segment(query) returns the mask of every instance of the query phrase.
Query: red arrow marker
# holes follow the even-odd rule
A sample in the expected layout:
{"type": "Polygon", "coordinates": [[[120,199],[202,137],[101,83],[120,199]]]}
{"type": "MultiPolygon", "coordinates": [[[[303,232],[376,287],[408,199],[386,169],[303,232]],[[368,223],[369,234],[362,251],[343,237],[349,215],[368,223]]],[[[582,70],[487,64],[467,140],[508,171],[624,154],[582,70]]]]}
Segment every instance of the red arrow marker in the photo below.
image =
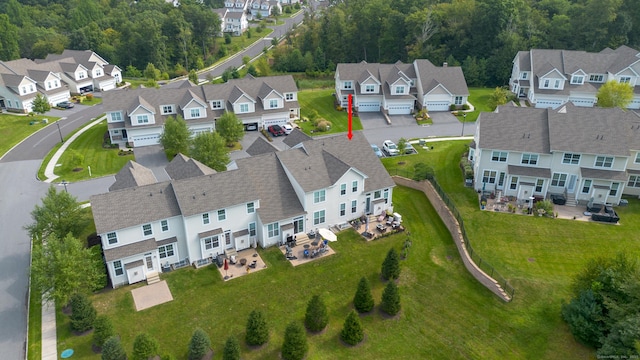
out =
{"type": "Polygon", "coordinates": [[[349,94],[348,97],[348,132],[347,136],[349,140],[351,140],[353,136],[352,129],[352,94],[349,94]]]}

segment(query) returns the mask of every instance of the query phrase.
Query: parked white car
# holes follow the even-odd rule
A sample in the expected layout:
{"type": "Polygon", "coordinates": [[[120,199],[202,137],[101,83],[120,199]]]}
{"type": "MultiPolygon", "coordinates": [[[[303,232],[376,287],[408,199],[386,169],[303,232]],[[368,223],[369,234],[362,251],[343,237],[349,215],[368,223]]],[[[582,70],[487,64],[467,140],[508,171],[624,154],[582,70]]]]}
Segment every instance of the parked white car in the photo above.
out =
{"type": "Polygon", "coordinates": [[[395,156],[399,154],[399,151],[396,144],[393,141],[389,140],[385,140],[383,143],[383,148],[382,148],[385,153],[390,156],[395,156]]]}
{"type": "Polygon", "coordinates": [[[289,135],[293,130],[293,128],[290,124],[286,124],[282,126],[282,128],[284,131],[285,135],[289,135]]]}

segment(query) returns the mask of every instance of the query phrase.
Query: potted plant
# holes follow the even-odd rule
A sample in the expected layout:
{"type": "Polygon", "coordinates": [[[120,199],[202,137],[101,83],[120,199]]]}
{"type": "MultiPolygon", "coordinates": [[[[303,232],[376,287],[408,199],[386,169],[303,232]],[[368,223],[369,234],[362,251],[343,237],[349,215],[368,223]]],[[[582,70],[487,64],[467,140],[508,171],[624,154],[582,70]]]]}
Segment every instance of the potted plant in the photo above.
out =
{"type": "Polygon", "coordinates": [[[481,200],[481,210],[484,210],[487,203],[487,202],[483,200],[482,202],[481,200]]]}

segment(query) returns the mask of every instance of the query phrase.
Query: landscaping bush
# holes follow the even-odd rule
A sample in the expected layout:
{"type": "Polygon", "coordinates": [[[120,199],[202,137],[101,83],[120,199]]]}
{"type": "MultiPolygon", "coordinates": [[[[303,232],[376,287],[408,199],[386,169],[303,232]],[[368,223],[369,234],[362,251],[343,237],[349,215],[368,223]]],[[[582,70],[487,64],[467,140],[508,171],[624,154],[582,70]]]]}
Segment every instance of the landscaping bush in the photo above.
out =
{"type": "Polygon", "coordinates": [[[141,333],[134,338],[133,349],[132,360],[146,360],[157,355],[158,351],[158,345],[157,341],[146,333],[141,333]]]}
{"type": "Polygon", "coordinates": [[[374,305],[374,300],[372,295],[370,286],[369,282],[366,277],[362,277],[359,282],[358,287],[353,300],[354,306],[356,310],[360,313],[364,313],[369,312],[373,309],[374,305]]]}
{"type": "Polygon", "coordinates": [[[342,329],[340,335],[341,339],[346,343],[350,345],[355,345],[361,342],[364,338],[364,333],[363,328],[358,315],[353,309],[348,315],[345,321],[342,329]]]}
{"type": "Polygon", "coordinates": [[[191,339],[189,344],[188,355],[188,360],[200,360],[206,355],[210,348],[210,339],[208,335],[203,329],[197,328],[194,332],[191,339]]]}
{"type": "Polygon", "coordinates": [[[466,103],[462,105],[462,110],[469,110],[470,108],[470,106],[466,103]]]}
{"type": "Polygon", "coordinates": [[[394,248],[391,248],[388,252],[386,257],[382,265],[382,275],[383,279],[387,280],[396,279],[400,276],[400,267],[398,254],[394,248]]]}
{"type": "Polygon", "coordinates": [[[308,350],[308,345],[304,329],[300,323],[295,321],[288,325],[285,331],[284,339],[281,351],[281,357],[285,360],[300,360],[304,358],[308,350]]]}
{"type": "Polygon", "coordinates": [[[319,295],[314,295],[309,302],[307,308],[305,318],[305,325],[308,330],[314,332],[318,332],[323,330],[327,326],[329,318],[326,305],[322,300],[319,295]]]}
{"type": "Polygon", "coordinates": [[[94,97],[92,93],[88,93],[87,95],[86,93],[86,100],[90,101],[93,100],[94,97]]]}
{"type": "Polygon", "coordinates": [[[465,157],[462,157],[460,161],[460,166],[463,173],[464,179],[473,179],[473,169],[470,161],[465,157]]]}
{"type": "Polygon", "coordinates": [[[326,120],[322,120],[318,121],[316,126],[316,130],[320,132],[325,132],[329,130],[330,130],[331,125],[332,125],[330,121],[326,120]]]}
{"type": "Polygon", "coordinates": [[[451,111],[455,111],[456,109],[456,105],[452,104],[449,106],[449,110],[451,111]]]}
{"type": "Polygon", "coordinates": [[[70,316],[71,329],[77,332],[84,332],[92,329],[94,322],[95,322],[97,313],[91,302],[85,294],[77,293],[71,297],[70,301],[72,312],[70,316]]]}
{"type": "Polygon", "coordinates": [[[113,336],[108,338],[104,344],[102,348],[102,353],[101,360],[126,360],[127,358],[126,353],[121,343],[119,338],[117,336],[113,336]]]}
{"type": "Polygon", "coordinates": [[[247,322],[246,329],[246,338],[245,338],[247,345],[253,346],[257,346],[262,345],[268,342],[269,338],[269,332],[266,321],[263,316],[262,312],[258,310],[253,310],[250,314],[247,322]]]}
{"type": "Polygon", "coordinates": [[[106,316],[102,315],[98,316],[94,322],[93,343],[94,346],[101,348],[104,346],[106,340],[111,337],[115,335],[115,332],[111,320],[106,316]]]}
{"type": "Polygon", "coordinates": [[[223,360],[240,360],[240,346],[238,341],[236,337],[230,336],[227,340],[224,347],[223,354],[223,360]]]}
{"type": "Polygon", "coordinates": [[[380,307],[381,310],[389,315],[393,316],[397,314],[401,309],[400,296],[397,285],[393,281],[389,281],[383,292],[380,307]]]}
{"type": "Polygon", "coordinates": [[[432,167],[424,163],[416,163],[414,166],[414,173],[413,180],[419,181],[428,179],[432,179],[434,175],[434,171],[432,167]]]}

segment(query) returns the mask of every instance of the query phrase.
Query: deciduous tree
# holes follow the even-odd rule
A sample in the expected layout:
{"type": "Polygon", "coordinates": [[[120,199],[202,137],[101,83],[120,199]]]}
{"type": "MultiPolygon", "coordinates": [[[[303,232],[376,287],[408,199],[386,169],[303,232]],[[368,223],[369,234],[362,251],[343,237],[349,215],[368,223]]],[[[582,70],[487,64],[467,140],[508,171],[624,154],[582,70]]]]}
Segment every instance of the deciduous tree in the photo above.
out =
{"type": "Polygon", "coordinates": [[[216,132],[204,132],[197,134],[193,141],[190,153],[191,157],[199,161],[217,171],[226,171],[226,166],[230,161],[228,153],[228,149],[225,144],[225,140],[216,132]]]}
{"type": "Polygon", "coordinates": [[[32,108],[33,112],[39,114],[43,114],[50,110],[52,108],[51,107],[46,97],[39,93],[37,93],[32,103],[32,108]]]}
{"type": "Polygon", "coordinates": [[[216,130],[225,140],[228,146],[232,146],[236,142],[242,139],[244,135],[244,126],[241,120],[233,113],[226,111],[216,122],[216,130]]]}
{"type": "Polygon", "coordinates": [[[175,117],[168,117],[165,123],[163,132],[160,137],[160,143],[164,148],[166,153],[173,155],[180,153],[188,156],[191,140],[191,132],[188,127],[186,122],[180,114],[175,117]]]}
{"type": "Polygon", "coordinates": [[[625,109],[630,104],[633,99],[633,87],[627,83],[621,83],[612,79],[601,86],[597,93],[597,106],[607,108],[618,107],[625,109]]]}
{"type": "Polygon", "coordinates": [[[59,239],[70,233],[77,236],[86,223],[82,218],[80,205],[75,197],[74,197],[64,190],[58,191],[52,184],[48,190],[46,195],[42,199],[42,205],[36,205],[31,215],[34,222],[26,227],[32,238],[38,238],[43,239],[48,237],[54,233],[59,239]]]}

